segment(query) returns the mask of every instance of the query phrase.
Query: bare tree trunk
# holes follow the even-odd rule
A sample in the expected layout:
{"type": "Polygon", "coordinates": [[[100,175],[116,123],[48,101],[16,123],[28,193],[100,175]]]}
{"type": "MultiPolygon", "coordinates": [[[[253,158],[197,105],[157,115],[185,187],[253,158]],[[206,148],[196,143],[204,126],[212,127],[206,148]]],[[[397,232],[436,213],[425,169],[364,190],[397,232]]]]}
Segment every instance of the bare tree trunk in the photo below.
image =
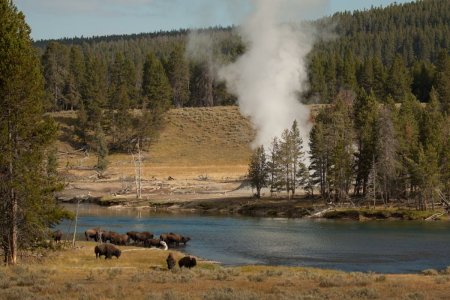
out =
{"type": "Polygon", "coordinates": [[[136,194],[136,198],[141,200],[142,196],[142,187],[141,183],[142,173],[142,159],[140,147],[140,139],[138,139],[137,146],[138,153],[137,154],[137,162],[133,152],[132,154],[133,160],[135,167],[135,176],[136,194]]]}
{"type": "Polygon", "coordinates": [[[79,208],[81,200],[82,199],[78,199],[76,212],[75,221],[74,232],[73,234],[72,247],[75,248],[75,242],[77,230],[78,217],[79,213],[79,208]]]}

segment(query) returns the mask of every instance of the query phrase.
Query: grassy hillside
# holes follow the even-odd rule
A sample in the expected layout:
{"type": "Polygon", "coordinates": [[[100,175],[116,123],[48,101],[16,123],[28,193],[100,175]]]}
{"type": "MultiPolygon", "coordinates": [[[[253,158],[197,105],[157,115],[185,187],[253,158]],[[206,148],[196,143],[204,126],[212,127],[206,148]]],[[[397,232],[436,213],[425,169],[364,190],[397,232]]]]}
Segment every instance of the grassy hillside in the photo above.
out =
{"type": "MultiPolygon", "coordinates": [[[[242,117],[237,107],[216,107],[212,108],[192,108],[172,109],[166,114],[163,128],[160,133],[158,140],[144,153],[144,163],[143,178],[174,176],[172,177],[195,178],[199,176],[221,179],[229,177],[236,178],[245,175],[251,150],[250,144],[254,137],[254,133],[248,120],[242,117]]],[[[56,121],[60,123],[60,134],[58,144],[60,167],[72,175],[79,176],[91,176],[94,172],[93,167],[96,162],[96,156],[76,150],[77,146],[73,144],[74,136],[74,127],[76,123],[76,112],[60,112],[53,115],[56,121]]],[[[109,165],[106,175],[114,177],[125,177],[134,176],[135,171],[131,154],[113,154],[108,157],[109,165]]]]}

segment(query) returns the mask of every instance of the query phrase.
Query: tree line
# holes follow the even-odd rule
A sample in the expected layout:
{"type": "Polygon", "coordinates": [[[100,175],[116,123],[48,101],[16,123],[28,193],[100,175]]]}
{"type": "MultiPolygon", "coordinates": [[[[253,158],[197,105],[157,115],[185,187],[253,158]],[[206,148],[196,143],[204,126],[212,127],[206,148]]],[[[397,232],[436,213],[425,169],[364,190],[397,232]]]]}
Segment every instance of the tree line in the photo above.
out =
{"type": "MultiPolygon", "coordinates": [[[[312,22],[320,32],[332,32],[337,38],[323,39],[317,43],[308,58],[308,90],[301,96],[307,102],[331,103],[340,90],[355,89],[362,85],[368,93],[372,89],[380,99],[390,94],[395,100],[400,101],[405,94],[411,92],[422,102],[428,102],[432,85],[437,81],[436,75],[440,52],[450,50],[450,2],[443,0],[428,0],[404,4],[394,4],[384,8],[374,8],[364,11],[342,12],[312,22]]],[[[184,55],[189,45],[189,37],[192,32],[188,30],[167,31],[146,34],[65,39],[54,41],[39,41],[35,44],[43,54],[42,61],[45,72],[48,99],[47,110],[78,109],[82,99],[86,103],[85,86],[81,83],[86,76],[85,71],[94,59],[99,61],[96,71],[105,90],[111,90],[114,67],[117,55],[123,56],[131,75],[130,82],[137,90],[141,90],[143,67],[148,53],[154,53],[161,62],[172,89],[171,107],[231,105],[235,103],[235,98],[227,93],[225,84],[214,78],[209,57],[198,59],[184,55]]],[[[201,30],[211,41],[211,54],[219,64],[232,61],[245,52],[245,46],[233,27],[222,28],[217,27],[201,30]]],[[[139,107],[139,94],[135,94],[130,104],[131,109],[139,107]]]]}
{"type": "MultiPolygon", "coordinates": [[[[269,149],[265,150],[262,146],[256,149],[249,165],[249,179],[252,185],[257,191],[256,195],[260,198],[260,190],[264,187],[269,187],[271,192],[283,190],[294,196],[296,188],[303,189],[313,197],[315,190],[326,202],[352,202],[371,201],[375,203],[414,203],[419,210],[434,209],[434,204],[450,198],[450,118],[444,109],[442,96],[433,88],[430,94],[430,102],[426,105],[422,104],[411,94],[407,95],[400,104],[396,104],[391,96],[386,99],[378,99],[374,92],[366,93],[363,88],[357,95],[350,91],[343,91],[337,95],[332,104],[322,107],[316,116],[308,141],[309,150],[305,153],[302,148],[302,142],[295,122],[290,130],[285,130],[280,139],[275,138],[269,149]]],[[[450,63],[448,55],[446,63],[450,63]]]]}

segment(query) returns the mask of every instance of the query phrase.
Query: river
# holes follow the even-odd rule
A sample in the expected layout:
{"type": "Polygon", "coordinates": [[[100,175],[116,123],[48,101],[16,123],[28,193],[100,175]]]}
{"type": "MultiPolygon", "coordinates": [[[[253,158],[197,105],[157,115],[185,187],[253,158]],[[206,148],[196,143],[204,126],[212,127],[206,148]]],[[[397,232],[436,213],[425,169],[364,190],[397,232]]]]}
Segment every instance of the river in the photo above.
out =
{"type": "MultiPolygon", "coordinates": [[[[159,235],[160,233],[175,232],[193,238],[186,247],[180,247],[181,251],[207,259],[220,262],[225,265],[236,265],[251,264],[274,265],[305,266],[353,271],[389,273],[412,273],[431,268],[440,269],[450,266],[450,222],[377,221],[360,222],[350,221],[331,221],[325,220],[261,218],[183,214],[162,214],[144,210],[140,211],[132,209],[115,210],[93,205],[81,205],[78,223],[78,232],[83,232],[89,228],[97,227],[122,233],[133,230],[138,231],[149,231],[159,235]]],[[[70,221],[57,226],[65,232],[74,232],[70,221]]],[[[69,210],[75,210],[75,206],[68,205],[69,210]]]]}

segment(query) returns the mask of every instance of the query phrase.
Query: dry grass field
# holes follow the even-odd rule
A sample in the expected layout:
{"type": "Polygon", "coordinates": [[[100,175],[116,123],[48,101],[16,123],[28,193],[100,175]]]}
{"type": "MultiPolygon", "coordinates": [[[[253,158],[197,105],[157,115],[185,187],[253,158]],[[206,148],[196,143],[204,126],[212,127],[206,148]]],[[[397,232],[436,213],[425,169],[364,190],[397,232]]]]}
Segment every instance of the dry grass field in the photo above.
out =
{"type": "Polygon", "coordinates": [[[172,271],[167,270],[165,259],[170,251],[179,259],[184,255],[180,252],[122,246],[122,256],[118,259],[114,258],[110,260],[96,259],[94,253],[95,242],[77,242],[77,248],[57,251],[45,251],[43,257],[22,259],[20,265],[13,267],[0,267],[0,299],[226,299],[385,299],[447,299],[450,288],[450,268],[442,271],[428,270],[424,274],[406,275],[388,275],[369,273],[348,273],[337,271],[295,267],[276,267],[258,266],[226,267],[200,260],[197,266],[190,270],[177,268],[172,271]]]}
{"type": "MultiPolygon", "coordinates": [[[[211,178],[220,179],[229,177],[238,178],[245,175],[251,151],[250,144],[254,137],[254,133],[248,120],[241,116],[237,107],[215,107],[213,108],[191,108],[173,109],[166,113],[163,127],[158,138],[144,154],[143,161],[143,178],[164,178],[170,176],[186,179],[207,176],[211,178]]],[[[77,150],[74,144],[76,116],[76,112],[60,112],[53,115],[55,119],[60,125],[60,134],[58,143],[60,168],[73,176],[88,177],[94,174],[92,170],[96,163],[96,157],[92,154],[87,155],[83,152],[77,150]]],[[[116,154],[108,156],[109,165],[106,174],[113,178],[124,177],[131,177],[135,175],[135,168],[131,154],[116,154]]]]}

